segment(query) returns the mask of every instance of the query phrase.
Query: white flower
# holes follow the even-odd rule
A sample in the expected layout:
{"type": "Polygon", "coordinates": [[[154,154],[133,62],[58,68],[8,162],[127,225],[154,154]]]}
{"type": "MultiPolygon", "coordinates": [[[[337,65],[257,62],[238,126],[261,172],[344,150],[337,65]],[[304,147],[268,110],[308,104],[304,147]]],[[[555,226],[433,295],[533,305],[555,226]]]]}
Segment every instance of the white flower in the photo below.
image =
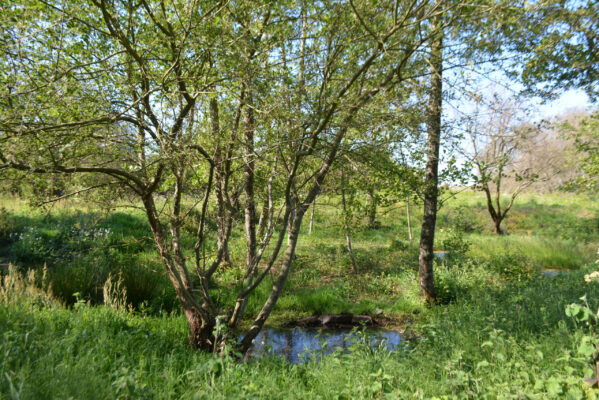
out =
{"type": "Polygon", "coordinates": [[[585,281],[590,283],[591,282],[595,281],[599,282],[599,271],[595,271],[593,272],[584,276],[585,281]]]}

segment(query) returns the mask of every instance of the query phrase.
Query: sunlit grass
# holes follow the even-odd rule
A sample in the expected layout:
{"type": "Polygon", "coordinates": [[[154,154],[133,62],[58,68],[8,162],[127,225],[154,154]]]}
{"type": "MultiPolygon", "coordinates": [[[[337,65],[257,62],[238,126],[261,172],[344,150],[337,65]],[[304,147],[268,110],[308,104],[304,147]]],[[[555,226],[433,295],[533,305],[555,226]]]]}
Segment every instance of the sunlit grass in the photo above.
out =
{"type": "Polygon", "coordinates": [[[592,261],[593,251],[589,247],[571,240],[549,239],[541,237],[535,237],[518,235],[500,236],[473,236],[469,238],[472,243],[469,254],[474,258],[482,260],[487,260],[507,254],[521,256],[529,260],[532,266],[540,269],[576,269],[583,265],[592,261]]]}
{"type": "MultiPolygon", "coordinates": [[[[70,310],[51,302],[39,302],[41,292],[13,295],[11,303],[0,298],[0,393],[3,397],[26,399],[51,398],[139,399],[202,398],[210,399],[239,398],[363,398],[368,399],[391,398],[505,398],[507,393],[516,398],[584,398],[593,395],[581,379],[589,373],[589,362],[576,351],[583,329],[565,316],[564,308],[586,293],[592,307],[598,306],[599,284],[584,284],[583,275],[589,269],[549,279],[541,278],[526,283],[516,282],[497,286],[492,279],[492,274],[483,268],[471,266],[469,271],[440,268],[440,279],[452,279],[461,296],[450,305],[419,309],[416,318],[406,320],[419,337],[406,352],[389,353],[382,349],[371,349],[365,344],[355,345],[350,353],[325,356],[320,363],[312,362],[292,366],[281,359],[268,357],[248,362],[240,362],[191,350],[186,343],[187,328],[183,316],[165,314],[151,316],[112,310],[106,307],[81,304],[70,310]]],[[[321,302],[318,296],[308,296],[308,301],[321,302]]]]}
{"type": "MultiPolygon", "coordinates": [[[[352,238],[360,273],[352,273],[336,199],[322,199],[316,210],[314,233],[307,235],[307,216],[290,277],[268,324],[278,326],[293,319],[321,313],[346,312],[375,315],[388,319],[399,328],[413,329],[419,338],[406,353],[391,353],[362,346],[347,354],[326,356],[320,364],[310,363],[293,366],[272,357],[243,364],[193,351],[187,346],[187,328],[153,245],[142,211],[129,209],[107,214],[72,203],[55,205],[50,211],[35,209],[18,200],[9,198],[0,217],[0,257],[13,261],[22,269],[48,267],[51,292],[72,305],[75,291],[92,305],[101,301],[95,297],[109,273],[121,272],[130,299],[136,306],[133,312],[117,312],[100,305],[93,306],[77,303],[71,310],[53,301],[40,300],[31,289],[10,295],[13,300],[0,302],[0,398],[382,398],[431,397],[494,398],[559,398],[588,396],[581,377],[589,374],[587,361],[575,353],[583,331],[564,315],[564,307],[587,293],[592,306],[598,306],[599,286],[584,283],[580,266],[592,264],[599,244],[598,207],[584,196],[554,195],[543,197],[526,194],[518,201],[505,223],[509,236],[492,235],[489,216],[479,194],[464,192],[440,209],[436,246],[470,244],[466,253],[435,262],[436,285],[442,305],[428,307],[419,300],[417,275],[420,205],[412,205],[413,242],[408,241],[404,203],[380,210],[381,229],[367,229],[362,218],[354,219],[352,238]],[[570,269],[574,271],[554,278],[544,278],[537,272],[544,268],[570,269]]],[[[243,275],[244,242],[242,232],[236,229],[230,242],[234,264],[218,274],[211,291],[220,304],[230,304],[235,296],[234,281],[243,275]]],[[[257,313],[268,295],[272,281],[268,277],[252,296],[247,307],[248,316],[257,313]]],[[[184,241],[191,242],[194,230],[191,224],[184,232],[184,241]]],[[[252,321],[246,318],[241,325],[246,328],[252,321]]]]}
{"type": "MultiPolygon", "coordinates": [[[[72,303],[76,292],[93,301],[101,301],[100,289],[108,274],[121,271],[134,306],[144,303],[152,312],[178,310],[173,291],[154,248],[143,211],[134,209],[124,209],[108,214],[95,211],[75,201],[56,204],[49,210],[38,210],[15,198],[8,198],[0,222],[0,257],[24,268],[40,267],[46,262],[54,280],[54,293],[66,302],[72,303]],[[15,234],[27,240],[14,241],[15,234]]],[[[360,277],[352,274],[338,199],[324,196],[318,200],[313,234],[307,234],[309,214],[305,218],[290,279],[269,323],[277,325],[297,315],[310,315],[323,312],[342,312],[371,313],[380,309],[387,315],[398,320],[404,315],[420,309],[417,287],[412,284],[417,268],[421,205],[412,203],[413,242],[408,241],[405,204],[401,202],[379,210],[380,229],[367,229],[362,219],[356,217],[352,226],[352,239],[360,277]]],[[[546,268],[575,269],[591,260],[599,243],[599,226],[597,208],[591,200],[582,196],[561,195],[541,196],[522,194],[505,223],[510,235],[499,237],[491,233],[490,220],[480,193],[464,192],[445,203],[439,214],[436,249],[445,250],[444,243],[458,232],[465,232],[462,239],[471,244],[467,257],[482,263],[492,270],[502,270],[502,265],[512,264],[510,274],[546,268]]],[[[234,230],[231,243],[233,265],[217,275],[213,292],[221,304],[229,304],[234,298],[233,284],[242,274],[245,245],[241,231],[234,230]]],[[[270,289],[271,282],[267,278],[252,297],[248,306],[248,315],[258,312],[270,289]]],[[[192,222],[183,232],[183,241],[192,243],[195,228],[192,222]]],[[[461,265],[468,260],[453,260],[461,265]]]]}

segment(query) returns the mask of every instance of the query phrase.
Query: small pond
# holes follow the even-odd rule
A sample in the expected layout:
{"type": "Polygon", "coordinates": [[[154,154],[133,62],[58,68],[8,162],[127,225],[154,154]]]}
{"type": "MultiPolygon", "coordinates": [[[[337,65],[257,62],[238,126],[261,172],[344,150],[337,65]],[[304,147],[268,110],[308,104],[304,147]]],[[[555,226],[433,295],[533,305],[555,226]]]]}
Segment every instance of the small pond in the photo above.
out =
{"type": "Polygon", "coordinates": [[[548,269],[543,269],[541,272],[543,277],[554,277],[564,273],[565,272],[567,272],[565,270],[553,269],[546,268],[548,269]]]}
{"type": "Polygon", "coordinates": [[[400,332],[383,330],[367,330],[362,333],[347,329],[342,330],[334,329],[307,329],[303,328],[283,329],[270,329],[262,330],[256,338],[250,352],[251,357],[260,357],[266,354],[278,355],[283,357],[288,361],[292,363],[306,362],[315,357],[331,353],[337,350],[347,350],[363,338],[373,347],[384,346],[389,351],[401,350],[407,347],[407,341],[401,336],[400,332]]]}

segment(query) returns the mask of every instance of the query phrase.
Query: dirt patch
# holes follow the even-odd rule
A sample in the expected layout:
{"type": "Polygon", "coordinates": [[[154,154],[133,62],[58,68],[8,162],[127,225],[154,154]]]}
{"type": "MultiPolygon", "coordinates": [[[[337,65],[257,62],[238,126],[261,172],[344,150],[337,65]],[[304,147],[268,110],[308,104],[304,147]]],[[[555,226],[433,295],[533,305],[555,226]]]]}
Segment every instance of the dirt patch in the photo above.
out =
{"type": "Polygon", "coordinates": [[[373,317],[366,315],[342,314],[326,314],[322,315],[314,316],[284,323],[283,327],[288,328],[298,327],[307,328],[314,328],[337,329],[367,326],[368,327],[379,326],[378,322],[373,317]]]}
{"type": "Polygon", "coordinates": [[[405,315],[398,319],[391,318],[382,316],[374,317],[367,315],[341,314],[324,314],[300,319],[288,322],[282,325],[281,328],[298,328],[324,330],[330,330],[334,331],[351,329],[355,327],[362,328],[367,328],[368,330],[393,331],[399,332],[405,340],[411,341],[420,339],[421,337],[418,333],[411,329],[409,325],[414,321],[414,316],[405,315]]]}
{"type": "Polygon", "coordinates": [[[577,214],[577,217],[582,218],[590,219],[594,219],[595,218],[595,214],[587,210],[583,210],[577,214]]]}

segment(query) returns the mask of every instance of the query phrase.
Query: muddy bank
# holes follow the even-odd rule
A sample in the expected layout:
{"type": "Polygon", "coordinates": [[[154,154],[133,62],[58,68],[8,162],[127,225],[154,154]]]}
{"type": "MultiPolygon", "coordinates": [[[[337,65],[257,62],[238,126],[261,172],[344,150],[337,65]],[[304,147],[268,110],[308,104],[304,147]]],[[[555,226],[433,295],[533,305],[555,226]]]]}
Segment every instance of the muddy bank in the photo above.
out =
{"type": "Polygon", "coordinates": [[[293,328],[297,327],[304,328],[342,329],[346,329],[356,327],[369,327],[384,326],[387,325],[368,315],[340,314],[325,314],[287,322],[282,326],[285,328],[293,328]]]}

